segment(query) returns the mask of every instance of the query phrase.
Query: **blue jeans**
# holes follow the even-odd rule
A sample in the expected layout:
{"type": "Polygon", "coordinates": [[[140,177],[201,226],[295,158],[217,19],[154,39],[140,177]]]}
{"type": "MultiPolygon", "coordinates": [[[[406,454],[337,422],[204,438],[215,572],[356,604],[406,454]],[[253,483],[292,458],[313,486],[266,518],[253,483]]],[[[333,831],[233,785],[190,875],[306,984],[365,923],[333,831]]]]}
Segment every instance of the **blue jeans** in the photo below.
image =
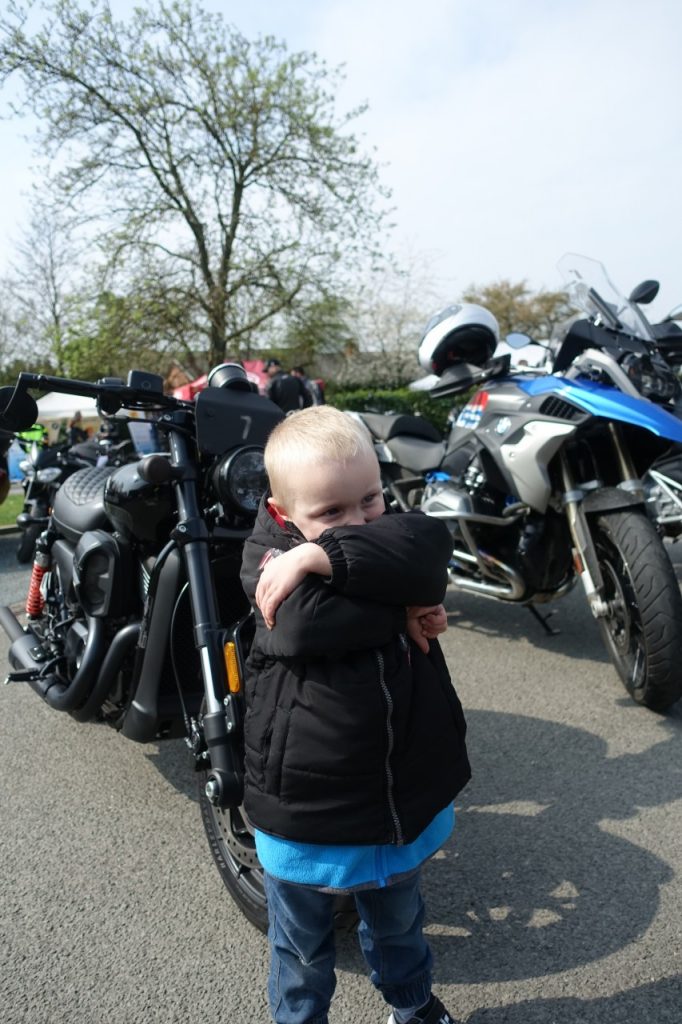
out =
{"type": "MultiPolygon", "coordinates": [[[[273,1020],[278,1024],[328,1024],[327,1015],[336,984],[333,918],[334,896],[299,885],[284,882],[265,873],[269,915],[269,938],[271,949],[271,965],[268,993],[273,1020]]],[[[432,956],[422,931],[424,906],[419,889],[419,871],[407,878],[387,887],[356,892],[354,896],[360,920],[358,932],[362,953],[371,970],[371,980],[390,1006],[400,1008],[420,1008],[430,997],[432,956]]]]}

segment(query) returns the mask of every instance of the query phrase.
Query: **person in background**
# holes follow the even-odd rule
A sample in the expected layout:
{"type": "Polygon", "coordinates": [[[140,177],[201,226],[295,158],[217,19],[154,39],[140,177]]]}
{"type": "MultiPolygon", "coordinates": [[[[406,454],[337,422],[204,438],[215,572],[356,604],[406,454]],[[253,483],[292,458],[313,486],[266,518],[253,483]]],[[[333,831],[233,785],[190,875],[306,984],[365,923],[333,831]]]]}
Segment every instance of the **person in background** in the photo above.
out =
{"type": "Polygon", "coordinates": [[[82,426],[82,415],[80,411],[76,411],[72,419],[69,424],[68,431],[68,441],[70,445],[78,444],[88,440],[88,433],[82,426]]]}
{"type": "Polygon", "coordinates": [[[266,395],[286,413],[298,410],[312,405],[312,399],[303,382],[297,377],[285,372],[280,361],[275,358],[271,358],[266,361],[264,369],[269,379],[266,388],[266,395]]]}
{"type": "Polygon", "coordinates": [[[321,405],[325,403],[324,392],[320,382],[307,377],[304,367],[300,366],[293,366],[290,372],[292,376],[296,377],[302,381],[311,398],[311,405],[321,405]]]}

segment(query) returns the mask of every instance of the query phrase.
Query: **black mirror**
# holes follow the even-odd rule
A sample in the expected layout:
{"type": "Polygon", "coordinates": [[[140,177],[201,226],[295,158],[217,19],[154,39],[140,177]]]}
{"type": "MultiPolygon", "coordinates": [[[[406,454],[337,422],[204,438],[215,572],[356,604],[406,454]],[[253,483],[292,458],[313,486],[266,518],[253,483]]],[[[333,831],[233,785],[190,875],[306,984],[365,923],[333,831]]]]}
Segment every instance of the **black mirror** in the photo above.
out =
{"type": "Polygon", "coordinates": [[[629,301],[639,304],[648,304],[654,300],[658,293],[660,285],[658,281],[654,280],[645,280],[635,287],[630,294],[629,301]]]}
{"type": "Polygon", "coordinates": [[[38,408],[35,399],[24,390],[7,386],[0,388],[0,428],[12,432],[27,430],[35,423],[38,416],[38,408]]]}

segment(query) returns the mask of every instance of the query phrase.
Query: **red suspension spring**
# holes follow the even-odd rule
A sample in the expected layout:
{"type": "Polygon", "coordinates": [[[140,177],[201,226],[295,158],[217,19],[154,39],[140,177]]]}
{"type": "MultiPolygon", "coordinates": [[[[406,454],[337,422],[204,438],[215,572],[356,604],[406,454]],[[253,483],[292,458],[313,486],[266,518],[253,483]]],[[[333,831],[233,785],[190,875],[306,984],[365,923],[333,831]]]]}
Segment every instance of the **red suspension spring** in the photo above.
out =
{"type": "Polygon", "coordinates": [[[37,560],[33,564],[32,572],[26,604],[26,612],[29,617],[39,617],[43,611],[44,601],[40,589],[40,585],[47,568],[39,564],[37,560]]]}

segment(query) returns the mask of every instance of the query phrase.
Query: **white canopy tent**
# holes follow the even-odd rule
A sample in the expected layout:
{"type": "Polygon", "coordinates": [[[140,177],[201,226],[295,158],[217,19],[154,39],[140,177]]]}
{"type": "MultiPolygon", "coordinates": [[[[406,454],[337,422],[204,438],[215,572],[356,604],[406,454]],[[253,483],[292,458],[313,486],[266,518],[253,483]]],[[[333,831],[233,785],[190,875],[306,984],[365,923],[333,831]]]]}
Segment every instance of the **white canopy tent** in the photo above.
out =
{"type": "Polygon", "coordinates": [[[39,422],[45,422],[54,420],[71,419],[77,411],[81,412],[83,419],[99,419],[95,398],[65,395],[54,392],[50,392],[37,400],[39,422]]]}
{"type": "Polygon", "coordinates": [[[60,433],[60,428],[64,425],[64,421],[70,421],[77,411],[81,411],[83,425],[96,431],[100,421],[95,398],[65,395],[54,392],[49,392],[37,400],[38,411],[37,422],[41,423],[47,430],[49,443],[56,443],[60,433]]]}

